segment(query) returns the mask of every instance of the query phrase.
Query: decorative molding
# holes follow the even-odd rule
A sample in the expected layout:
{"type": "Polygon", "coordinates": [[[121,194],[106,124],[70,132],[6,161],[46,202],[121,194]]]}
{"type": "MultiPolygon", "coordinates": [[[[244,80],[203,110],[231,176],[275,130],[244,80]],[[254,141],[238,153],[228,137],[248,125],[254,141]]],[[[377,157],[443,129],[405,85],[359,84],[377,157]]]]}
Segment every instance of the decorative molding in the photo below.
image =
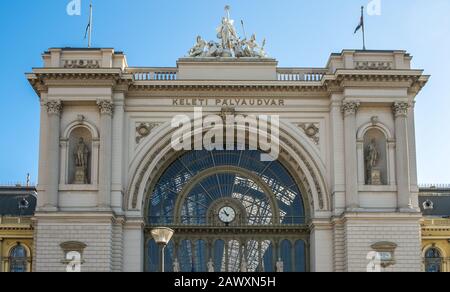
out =
{"type": "Polygon", "coordinates": [[[78,60],[65,60],[64,63],[64,68],[69,69],[96,69],[100,68],[100,61],[98,60],[85,60],[82,59],[78,60]]]}
{"type": "Polygon", "coordinates": [[[410,107],[410,104],[406,102],[395,102],[393,106],[393,110],[395,117],[407,117],[408,115],[408,111],[410,107]]]}
{"type": "Polygon", "coordinates": [[[318,123],[300,123],[296,125],[303,130],[307,137],[308,136],[315,144],[315,145],[319,145],[320,143],[320,127],[319,129],[320,124],[318,123]]]}
{"type": "Polygon", "coordinates": [[[97,104],[98,105],[101,115],[113,115],[114,105],[112,101],[106,100],[99,100],[98,99],[97,104]]]}
{"type": "Polygon", "coordinates": [[[156,123],[158,122],[152,123],[146,123],[140,122],[142,123],[136,123],[136,143],[139,144],[143,138],[148,137],[155,128],[159,127],[162,123],[156,123]]]}
{"type": "Polygon", "coordinates": [[[355,64],[355,69],[360,70],[392,70],[393,66],[393,63],[391,62],[377,61],[356,61],[355,64]]]}
{"type": "Polygon", "coordinates": [[[342,104],[342,111],[346,116],[349,115],[355,115],[357,112],[360,106],[360,103],[358,102],[348,101],[344,101],[342,104]]]}
{"type": "Polygon", "coordinates": [[[52,100],[54,101],[48,101],[45,105],[47,109],[48,114],[51,115],[60,115],[62,111],[62,105],[61,101],[57,100],[52,100]]]}
{"type": "MultiPolygon", "coordinates": [[[[286,138],[280,136],[280,140],[282,141],[296,153],[304,164],[313,181],[313,185],[312,186],[308,180],[308,176],[304,174],[303,169],[297,162],[285,149],[281,149],[280,154],[283,158],[282,165],[284,160],[293,170],[290,172],[299,183],[304,194],[308,194],[308,200],[311,199],[309,202],[313,211],[315,208],[313,191],[315,187],[317,193],[318,207],[322,211],[329,207],[330,201],[327,195],[326,185],[314,169],[313,165],[306,158],[304,154],[299,150],[286,138]]],[[[145,175],[151,164],[155,163],[156,158],[170,146],[170,140],[156,146],[151,150],[152,154],[146,161],[145,164],[138,168],[140,171],[134,174],[127,199],[124,204],[129,206],[131,200],[131,209],[138,209],[138,203],[140,187],[142,186],[145,175]]],[[[159,178],[161,170],[166,168],[168,163],[177,157],[172,150],[159,158],[156,164],[150,174],[147,178],[147,182],[145,188],[146,193],[153,189],[159,178]]],[[[290,137],[291,137],[289,133],[284,133],[290,137]]],[[[180,155],[183,153],[177,153],[180,155]]]]}
{"type": "Polygon", "coordinates": [[[65,242],[60,244],[60,246],[63,250],[65,252],[76,251],[82,253],[87,246],[86,244],[80,242],[76,242],[72,241],[73,242],[65,242]]]}

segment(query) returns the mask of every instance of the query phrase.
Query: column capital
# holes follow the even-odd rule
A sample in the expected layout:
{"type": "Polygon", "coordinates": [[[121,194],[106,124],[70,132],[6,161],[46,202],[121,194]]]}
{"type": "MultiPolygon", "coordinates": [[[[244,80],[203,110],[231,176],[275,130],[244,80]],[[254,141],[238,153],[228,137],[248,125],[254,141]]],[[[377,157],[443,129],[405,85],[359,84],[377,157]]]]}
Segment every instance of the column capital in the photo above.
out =
{"type": "Polygon", "coordinates": [[[100,112],[101,115],[113,115],[114,107],[114,105],[112,101],[108,100],[98,100],[97,102],[100,112]]]}
{"type": "Polygon", "coordinates": [[[355,115],[357,112],[360,106],[360,102],[352,101],[344,101],[342,104],[341,109],[345,116],[350,115],[355,115]]]}
{"type": "Polygon", "coordinates": [[[47,101],[45,104],[47,111],[49,115],[60,115],[62,111],[62,105],[61,101],[57,100],[53,100],[51,101],[47,101]]]}
{"type": "Polygon", "coordinates": [[[407,117],[408,115],[408,111],[411,105],[409,103],[405,102],[395,102],[392,107],[393,111],[394,114],[396,118],[399,117],[407,117]]]}

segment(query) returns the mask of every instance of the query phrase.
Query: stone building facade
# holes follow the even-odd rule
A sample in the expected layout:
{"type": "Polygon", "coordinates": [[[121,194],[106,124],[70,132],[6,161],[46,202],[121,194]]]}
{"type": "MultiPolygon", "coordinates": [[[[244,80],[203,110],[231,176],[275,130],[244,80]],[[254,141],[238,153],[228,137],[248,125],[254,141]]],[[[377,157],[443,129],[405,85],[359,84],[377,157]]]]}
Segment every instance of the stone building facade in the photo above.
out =
{"type": "Polygon", "coordinates": [[[151,271],[156,255],[148,232],[157,225],[169,226],[176,231],[173,245],[169,250],[169,269],[193,270],[205,270],[215,265],[215,271],[252,269],[256,271],[279,270],[282,262],[286,271],[366,271],[373,263],[373,252],[382,253],[382,268],[387,271],[422,271],[421,216],[418,197],[414,118],[415,99],[429,78],[422,71],[411,68],[412,57],[404,51],[369,51],[347,50],[331,55],[325,68],[279,68],[275,59],[257,57],[227,58],[211,57],[181,58],[175,68],[148,68],[128,66],[125,54],[108,48],[89,49],[53,48],[43,54],[44,65],[26,76],[40,98],[41,116],[38,204],[35,219],[35,259],[32,266],[35,271],[66,271],[74,252],[78,256],[82,271],[151,271]],[[210,154],[215,157],[226,156],[225,169],[213,161],[205,174],[199,165],[210,157],[173,150],[170,142],[175,130],[171,125],[174,115],[185,114],[195,123],[194,108],[202,107],[203,114],[276,115],[280,120],[280,154],[277,162],[266,166],[270,174],[256,170],[257,164],[241,165],[222,153],[210,154]],[[214,196],[203,217],[195,221],[203,203],[195,200],[197,175],[199,186],[206,185],[211,177],[218,176],[217,185],[211,184],[209,192],[215,192],[217,186],[233,186],[256,184],[248,193],[236,191],[224,196],[229,198],[228,202],[214,196]],[[273,216],[267,220],[260,214],[251,225],[246,221],[234,226],[213,223],[214,207],[225,203],[251,220],[253,210],[273,216]],[[197,165],[182,177],[175,173],[172,181],[164,182],[182,161],[197,165]],[[171,195],[163,187],[179,179],[185,179],[171,195]],[[247,196],[252,203],[240,204],[247,196]],[[193,211],[197,215],[183,219],[193,211]],[[292,201],[285,201],[292,193],[292,201]],[[277,173],[280,181],[275,185],[277,173]]]}
{"type": "Polygon", "coordinates": [[[33,272],[32,265],[34,257],[33,238],[34,235],[32,217],[33,217],[36,205],[37,197],[36,189],[34,187],[10,186],[0,186],[0,272],[33,272]]]}
{"type": "Polygon", "coordinates": [[[427,272],[450,272],[450,185],[432,185],[430,186],[423,186],[420,190],[419,203],[424,216],[422,223],[422,246],[423,270],[427,272]]]}

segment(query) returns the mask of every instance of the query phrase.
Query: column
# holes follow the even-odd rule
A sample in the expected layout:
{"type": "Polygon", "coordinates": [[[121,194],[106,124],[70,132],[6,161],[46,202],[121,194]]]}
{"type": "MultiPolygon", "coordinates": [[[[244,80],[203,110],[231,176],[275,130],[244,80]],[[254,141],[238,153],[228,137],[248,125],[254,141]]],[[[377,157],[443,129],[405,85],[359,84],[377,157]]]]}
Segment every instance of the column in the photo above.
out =
{"type": "Polygon", "coordinates": [[[339,215],[343,213],[346,207],[345,190],[345,174],[344,169],[345,165],[344,152],[344,122],[342,116],[342,97],[340,93],[332,93],[331,97],[330,114],[330,127],[331,135],[330,146],[333,154],[331,157],[331,167],[332,171],[331,182],[332,188],[331,190],[334,209],[334,214],[339,215]]]}
{"type": "Polygon", "coordinates": [[[356,134],[356,113],[361,103],[355,102],[343,102],[342,109],[344,116],[344,126],[345,168],[346,203],[346,209],[350,210],[359,208],[358,187],[357,155],[356,134]]]}
{"type": "Polygon", "coordinates": [[[396,149],[396,163],[398,195],[398,207],[400,211],[411,210],[410,176],[409,169],[409,158],[408,135],[408,116],[409,104],[405,102],[398,102],[393,105],[393,110],[395,118],[396,149]]]}
{"type": "Polygon", "coordinates": [[[111,195],[111,205],[113,209],[118,211],[122,210],[123,194],[122,195],[123,188],[122,183],[123,185],[124,158],[124,143],[127,139],[124,138],[124,101],[124,93],[120,92],[114,94],[114,114],[112,120],[113,127],[112,136],[112,172],[111,195]]]}
{"type": "Polygon", "coordinates": [[[47,197],[43,209],[46,211],[57,211],[58,207],[58,197],[60,170],[59,157],[60,159],[60,118],[62,110],[62,105],[61,101],[53,100],[46,103],[48,117],[47,122],[47,144],[46,159],[47,163],[45,171],[46,182],[46,191],[47,197]]]}
{"type": "Polygon", "coordinates": [[[47,135],[48,131],[47,127],[48,123],[48,115],[46,103],[46,93],[42,93],[42,99],[40,105],[40,122],[39,147],[39,167],[38,171],[39,175],[37,189],[38,194],[37,203],[37,210],[41,210],[47,204],[48,200],[47,191],[47,182],[46,173],[48,168],[46,156],[48,151],[47,148],[47,135]]]}
{"type": "Polygon", "coordinates": [[[101,100],[97,102],[100,112],[100,143],[99,166],[99,183],[98,206],[101,209],[105,209],[109,210],[111,207],[111,176],[112,170],[111,166],[112,156],[112,125],[113,105],[112,101],[106,100],[101,100]]]}
{"type": "Polygon", "coordinates": [[[0,238],[0,273],[4,272],[3,271],[3,238],[0,238]]]}
{"type": "Polygon", "coordinates": [[[145,253],[147,250],[145,242],[145,237],[143,232],[144,222],[142,218],[137,218],[135,219],[130,219],[124,224],[123,231],[123,266],[122,268],[123,272],[140,272],[144,271],[144,267],[147,262],[148,258],[145,253]]]}
{"type": "Polygon", "coordinates": [[[263,257],[262,248],[262,241],[258,241],[258,268],[256,272],[265,272],[263,257]]]}

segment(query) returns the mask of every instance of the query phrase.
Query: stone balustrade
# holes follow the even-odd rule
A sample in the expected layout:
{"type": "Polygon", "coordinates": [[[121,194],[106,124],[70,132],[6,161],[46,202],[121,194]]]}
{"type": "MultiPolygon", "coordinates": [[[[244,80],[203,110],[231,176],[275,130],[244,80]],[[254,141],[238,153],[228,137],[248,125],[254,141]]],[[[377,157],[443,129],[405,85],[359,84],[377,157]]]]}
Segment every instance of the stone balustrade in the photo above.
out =
{"type": "MultiPolygon", "coordinates": [[[[327,72],[327,69],[310,68],[277,68],[277,81],[287,81],[320,82],[327,72]]],[[[177,68],[127,68],[127,72],[133,75],[135,81],[171,81],[178,80],[178,72],[177,68]]]]}
{"type": "Polygon", "coordinates": [[[127,68],[127,72],[133,74],[134,78],[134,80],[139,81],[168,81],[177,80],[178,70],[175,68],[127,68]]]}
{"type": "Polygon", "coordinates": [[[321,81],[323,77],[327,72],[327,69],[307,68],[278,68],[277,71],[278,81],[309,81],[314,82],[321,81]]]}

